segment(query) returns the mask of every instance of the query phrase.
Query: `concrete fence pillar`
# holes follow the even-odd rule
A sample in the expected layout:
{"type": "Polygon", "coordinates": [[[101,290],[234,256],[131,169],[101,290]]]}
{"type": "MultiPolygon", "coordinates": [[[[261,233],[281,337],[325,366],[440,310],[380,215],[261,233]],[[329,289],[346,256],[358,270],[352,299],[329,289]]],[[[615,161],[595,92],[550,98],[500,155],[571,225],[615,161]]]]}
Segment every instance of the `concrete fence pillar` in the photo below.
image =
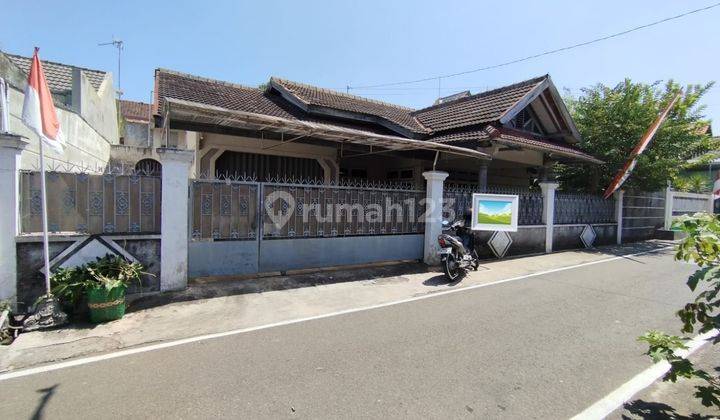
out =
{"type": "Polygon", "coordinates": [[[559,185],[557,182],[547,181],[540,183],[543,197],[543,204],[542,221],[546,228],[545,245],[546,253],[552,252],[553,248],[554,219],[555,205],[555,192],[559,185]]]}
{"type": "Polygon", "coordinates": [[[622,242],[623,210],[624,190],[618,190],[613,194],[615,198],[615,216],[617,224],[616,243],[621,246],[622,242]]]}
{"type": "Polygon", "coordinates": [[[188,261],[188,235],[189,181],[190,169],[194,156],[194,151],[166,148],[158,148],[157,150],[162,166],[161,243],[160,291],[179,290],[184,289],[187,285],[188,261]]]}
{"type": "Polygon", "coordinates": [[[485,161],[481,161],[479,165],[478,180],[478,184],[480,191],[485,192],[487,191],[488,181],[488,171],[489,163],[485,161]]]}
{"type": "Polygon", "coordinates": [[[423,261],[429,265],[436,265],[440,263],[439,252],[439,246],[436,238],[441,234],[442,230],[443,187],[444,181],[448,176],[448,173],[439,171],[428,171],[423,173],[423,177],[427,180],[424,245],[424,256],[423,261]]]}
{"type": "Polygon", "coordinates": [[[21,153],[28,143],[27,139],[21,136],[4,133],[0,133],[0,197],[3,197],[0,201],[0,227],[0,300],[8,300],[15,307],[17,291],[16,236],[19,232],[19,219],[20,157],[21,153]]]}
{"type": "Polygon", "coordinates": [[[672,224],[673,214],[673,204],[674,196],[672,188],[669,185],[665,190],[664,213],[664,230],[670,230],[672,224]]]}

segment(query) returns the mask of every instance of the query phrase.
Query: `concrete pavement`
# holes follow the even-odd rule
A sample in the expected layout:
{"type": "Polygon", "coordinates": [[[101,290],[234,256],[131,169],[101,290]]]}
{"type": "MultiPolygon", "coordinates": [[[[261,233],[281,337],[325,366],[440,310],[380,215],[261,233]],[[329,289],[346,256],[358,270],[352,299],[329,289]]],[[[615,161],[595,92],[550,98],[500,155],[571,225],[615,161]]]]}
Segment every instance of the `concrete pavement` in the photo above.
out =
{"type": "MultiPolygon", "coordinates": [[[[319,418],[338,417],[462,417],[561,418],[575,415],[651,364],[634,338],[653,327],[674,333],[679,325],[673,312],[690,297],[683,279],[694,270],[693,266],[673,262],[670,250],[577,267],[480,288],[485,275],[498,269],[473,274],[460,291],[388,306],[186,344],[0,382],[0,411],[10,418],[27,418],[40,411],[51,418],[183,417],[319,418]]],[[[376,294],[359,291],[384,288],[350,283],[326,286],[330,288],[345,286],[345,301],[377,302],[376,294]]],[[[293,293],[286,294],[286,306],[273,306],[281,318],[297,308],[293,293]]],[[[317,299],[302,303],[309,312],[329,291],[312,287],[317,299]]],[[[387,288],[388,299],[407,295],[408,288],[387,288]]],[[[511,261],[531,272],[531,258],[511,261]]],[[[431,276],[424,285],[448,290],[431,276]]],[[[242,308],[248,315],[261,306],[242,308]]],[[[387,286],[413,282],[407,279],[387,286]]]]}

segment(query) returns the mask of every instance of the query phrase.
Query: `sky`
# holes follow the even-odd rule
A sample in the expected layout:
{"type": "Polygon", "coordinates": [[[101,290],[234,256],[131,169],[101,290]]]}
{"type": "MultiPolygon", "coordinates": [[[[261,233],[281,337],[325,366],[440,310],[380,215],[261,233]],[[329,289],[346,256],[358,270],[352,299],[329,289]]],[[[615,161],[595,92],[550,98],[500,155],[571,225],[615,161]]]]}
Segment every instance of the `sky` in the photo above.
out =
{"type": "Polygon", "coordinates": [[[507,213],[510,213],[512,204],[509,202],[503,201],[478,200],[479,211],[482,213],[491,215],[507,213]]]}
{"type": "MultiPolygon", "coordinates": [[[[117,52],[113,47],[96,45],[116,38],[123,40],[121,81],[125,99],[149,101],[154,69],[160,67],[256,87],[273,76],[343,91],[349,86],[361,86],[431,77],[491,65],[603,36],[712,4],[714,0],[661,1],[647,0],[589,2],[573,0],[553,1],[426,1],[422,0],[304,1],[265,0],[261,1],[88,1],[0,0],[0,50],[30,56],[34,45],[41,48],[40,58],[117,73],[117,52]]],[[[614,85],[626,78],[649,83],[672,78],[684,85],[720,80],[720,7],[604,42],[500,68],[442,80],[440,94],[447,95],[464,90],[477,92],[549,73],[557,86],[577,95],[581,88],[600,83],[614,85]]],[[[438,96],[438,81],[371,89],[350,89],[353,94],[416,108],[430,105],[438,96]]],[[[704,100],[716,134],[720,134],[720,86],[714,87],[704,100]]]]}

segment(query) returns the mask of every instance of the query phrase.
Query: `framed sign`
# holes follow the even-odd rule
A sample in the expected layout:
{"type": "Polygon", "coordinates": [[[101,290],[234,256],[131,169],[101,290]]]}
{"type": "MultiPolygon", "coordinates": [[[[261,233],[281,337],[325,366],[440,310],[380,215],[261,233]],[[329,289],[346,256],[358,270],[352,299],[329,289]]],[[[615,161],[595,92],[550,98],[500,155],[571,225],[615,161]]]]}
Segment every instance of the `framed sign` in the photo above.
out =
{"type": "Polygon", "coordinates": [[[519,195],[489,194],[473,194],[472,205],[472,212],[471,229],[483,231],[517,231],[518,227],[519,195]]]}

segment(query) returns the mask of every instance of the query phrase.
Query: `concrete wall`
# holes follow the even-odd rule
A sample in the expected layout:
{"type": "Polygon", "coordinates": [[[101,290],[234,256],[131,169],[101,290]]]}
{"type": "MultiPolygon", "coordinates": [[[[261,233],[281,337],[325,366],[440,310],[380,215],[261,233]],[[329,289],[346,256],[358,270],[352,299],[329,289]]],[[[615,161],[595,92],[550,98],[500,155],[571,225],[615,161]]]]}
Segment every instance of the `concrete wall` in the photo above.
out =
{"type": "Polygon", "coordinates": [[[76,112],[103,137],[113,144],[119,144],[118,119],[116,104],[116,93],[113,87],[113,83],[112,76],[108,73],[96,92],[89,80],[80,69],[76,68],[73,71],[72,106],[74,111],[76,112]]]}
{"type": "MultiPolygon", "coordinates": [[[[77,91],[67,95],[54,95],[58,117],[67,146],[62,154],[58,154],[46,147],[48,167],[65,164],[81,167],[104,167],[110,158],[110,146],[118,142],[117,122],[112,77],[108,74],[100,89],[99,93],[94,90],[87,79],[78,68],[77,91]]],[[[11,85],[8,91],[9,103],[9,132],[29,138],[29,144],[21,156],[21,169],[38,169],[39,138],[22,123],[21,118],[27,76],[13,64],[4,55],[0,54],[0,75],[11,85]]]]}
{"type": "MultiPolygon", "coordinates": [[[[17,242],[17,298],[19,311],[24,311],[35,302],[37,298],[45,293],[45,280],[41,270],[44,264],[41,237],[20,237],[17,242]]],[[[134,284],[128,289],[128,293],[137,293],[143,291],[159,291],[160,267],[160,240],[156,238],[145,239],[139,236],[107,236],[139,261],[148,275],[142,277],[142,290],[134,284]]],[[[75,236],[52,236],[50,243],[50,261],[78,241],[87,240],[87,236],[79,235],[75,236]]]]}
{"type": "MultiPolygon", "coordinates": [[[[67,164],[82,167],[104,167],[110,158],[111,143],[81,117],[72,111],[57,107],[59,121],[61,125],[61,129],[66,142],[66,146],[63,154],[58,154],[49,147],[45,147],[46,159],[48,166],[67,164]]],[[[21,169],[39,169],[38,163],[39,153],[39,137],[22,123],[22,108],[25,95],[17,89],[11,88],[9,92],[10,105],[9,110],[9,123],[11,132],[28,138],[29,144],[21,156],[21,169]]]]}
{"type": "Polygon", "coordinates": [[[258,255],[259,247],[257,239],[250,241],[213,241],[189,242],[189,251],[188,274],[190,278],[210,276],[241,275],[258,273],[258,255]]]}
{"type": "Polygon", "coordinates": [[[148,123],[138,123],[125,121],[123,125],[123,129],[122,138],[123,136],[125,146],[144,147],[151,147],[148,143],[148,123]]]}
{"type": "Polygon", "coordinates": [[[319,268],[331,266],[362,264],[398,260],[417,260],[423,257],[423,235],[380,235],[374,236],[322,238],[273,239],[258,241],[235,241],[191,242],[189,246],[189,277],[254,274],[260,272],[272,272],[299,269],[319,268]]]}

